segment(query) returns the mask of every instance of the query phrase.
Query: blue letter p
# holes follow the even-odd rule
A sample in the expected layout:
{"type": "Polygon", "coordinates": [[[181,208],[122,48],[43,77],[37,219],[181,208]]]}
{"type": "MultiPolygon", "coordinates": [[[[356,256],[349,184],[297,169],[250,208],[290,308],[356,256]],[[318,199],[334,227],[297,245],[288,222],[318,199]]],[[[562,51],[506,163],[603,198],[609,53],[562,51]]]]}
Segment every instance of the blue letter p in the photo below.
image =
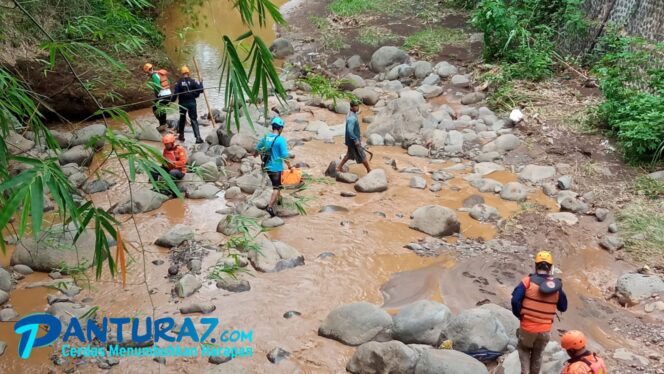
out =
{"type": "Polygon", "coordinates": [[[21,335],[18,351],[21,358],[26,360],[30,355],[33,347],[37,348],[49,345],[55,341],[61,333],[62,327],[59,319],[49,314],[41,313],[29,315],[21,319],[15,324],[14,329],[15,333],[21,335]],[[46,325],[49,329],[44,336],[37,338],[37,335],[40,325],[46,325]]]}

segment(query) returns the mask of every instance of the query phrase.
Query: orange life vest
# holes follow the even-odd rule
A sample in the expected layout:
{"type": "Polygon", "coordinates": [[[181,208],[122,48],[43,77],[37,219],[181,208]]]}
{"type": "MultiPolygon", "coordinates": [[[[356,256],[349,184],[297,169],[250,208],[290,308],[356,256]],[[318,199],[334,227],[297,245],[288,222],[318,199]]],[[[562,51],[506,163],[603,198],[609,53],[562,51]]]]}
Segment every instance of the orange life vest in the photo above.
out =
{"type": "MultiPolygon", "coordinates": [[[[526,292],[522,304],[521,312],[522,318],[522,328],[524,322],[529,322],[537,326],[537,331],[528,331],[531,332],[546,332],[550,330],[554,320],[557,308],[557,304],[559,299],[559,291],[548,294],[540,293],[540,287],[537,281],[533,281],[532,276],[527,276],[522,281],[526,289],[526,292]]],[[[523,329],[527,331],[530,329],[523,329]]]]}
{"type": "Polygon", "coordinates": [[[607,374],[607,370],[604,361],[594,353],[589,352],[589,353],[581,357],[573,359],[570,359],[563,369],[562,374],[607,374]]]}
{"type": "Polygon", "coordinates": [[[160,80],[160,85],[161,89],[170,89],[170,86],[168,78],[168,71],[164,69],[160,69],[155,71],[155,74],[157,74],[160,80]]]}
{"type": "Polygon", "coordinates": [[[174,166],[177,169],[186,174],[186,162],[187,158],[185,149],[182,146],[178,145],[170,151],[164,148],[163,153],[163,157],[170,161],[174,166]]]}

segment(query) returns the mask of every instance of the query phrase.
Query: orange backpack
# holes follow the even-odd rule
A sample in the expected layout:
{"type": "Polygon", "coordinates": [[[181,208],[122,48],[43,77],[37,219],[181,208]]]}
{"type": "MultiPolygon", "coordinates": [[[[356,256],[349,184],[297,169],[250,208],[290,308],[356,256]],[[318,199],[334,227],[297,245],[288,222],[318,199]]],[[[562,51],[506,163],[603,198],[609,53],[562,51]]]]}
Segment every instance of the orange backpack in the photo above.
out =
{"type": "Polygon", "coordinates": [[[300,169],[295,168],[293,169],[287,169],[282,172],[281,181],[283,185],[288,186],[294,186],[298,185],[302,183],[302,173],[300,169]]]}

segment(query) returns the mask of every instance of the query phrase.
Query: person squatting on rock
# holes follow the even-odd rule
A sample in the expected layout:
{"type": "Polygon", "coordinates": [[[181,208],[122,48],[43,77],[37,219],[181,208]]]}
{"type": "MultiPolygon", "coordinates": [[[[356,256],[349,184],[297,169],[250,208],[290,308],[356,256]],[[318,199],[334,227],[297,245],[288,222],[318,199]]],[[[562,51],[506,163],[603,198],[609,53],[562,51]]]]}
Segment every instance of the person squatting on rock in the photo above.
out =
{"type": "Polygon", "coordinates": [[[566,350],[570,358],[563,369],[562,374],[607,374],[607,370],[603,360],[594,353],[587,350],[586,346],[587,342],[585,335],[581,331],[575,330],[571,330],[564,333],[561,338],[561,347],[566,350]]]}
{"type": "Polygon", "coordinates": [[[564,313],[567,309],[567,298],[562,288],[562,283],[560,279],[551,276],[553,265],[553,257],[549,251],[540,251],[535,258],[535,273],[525,277],[513,291],[511,301],[513,314],[520,319],[520,326],[517,331],[518,341],[518,351],[522,374],[539,374],[542,363],[542,356],[545,348],[550,338],[550,333],[556,314],[556,309],[564,313]]]}
{"type": "Polygon", "coordinates": [[[351,103],[350,111],[346,119],[345,136],[345,143],[347,147],[347,152],[340,164],[336,168],[337,172],[341,172],[344,165],[349,159],[364,164],[368,174],[371,170],[370,166],[363,148],[362,149],[361,140],[360,125],[358,120],[357,113],[359,110],[359,101],[353,100],[351,103]]]}
{"type": "Polygon", "coordinates": [[[152,109],[155,116],[159,122],[159,127],[157,128],[161,131],[165,129],[167,124],[165,107],[171,102],[171,95],[170,82],[168,78],[168,72],[164,69],[154,69],[152,64],[146,63],[143,67],[143,71],[149,76],[148,85],[154,92],[156,97],[152,109]]]}
{"type": "MultiPolygon", "coordinates": [[[[162,166],[170,175],[174,180],[181,180],[186,173],[186,163],[187,159],[186,150],[180,145],[176,144],[176,139],[174,134],[167,134],[163,136],[162,140],[164,147],[162,154],[168,163],[162,166]]],[[[153,171],[152,176],[155,181],[160,179],[160,175],[158,171],[153,171]]]]}
{"type": "Polygon", "coordinates": [[[199,126],[197,119],[197,111],[196,100],[203,90],[203,84],[198,82],[189,76],[190,72],[188,66],[182,66],[180,69],[181,78],[179,78],[175,85],[172,100],[178,99],[180,118],[179,116],[178,130],[179,134],[178,141],[185,141],[184,133],[186,117],[188,112],[191,123],[191,125],[197,144],[203,143],[200,133],[199,126]]]}
{"type": "Polygon", "coordinates": [[[260,152],[263,166],[267,173],[273,186],[273,190],[270,201],[266,209],[270,216],[274,218],[275,214],[273,207],[278,199],[282,188],[281,177],[284,169],[283,164],[285,162],[290,170],[293,168],[288,160],[289,157],[286,139],[281,136],[285,123],[280,117],[274,117],[271,122],[271,132],[261,139],[256,146],[254,156],[257,156],[260,152]]]}

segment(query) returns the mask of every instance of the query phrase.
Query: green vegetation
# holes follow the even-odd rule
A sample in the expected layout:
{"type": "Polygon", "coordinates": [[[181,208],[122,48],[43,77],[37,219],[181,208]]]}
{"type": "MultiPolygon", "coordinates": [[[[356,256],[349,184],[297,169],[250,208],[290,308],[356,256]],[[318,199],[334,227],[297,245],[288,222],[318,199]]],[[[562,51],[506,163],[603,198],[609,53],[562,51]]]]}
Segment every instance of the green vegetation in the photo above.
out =
{"type": "Polygon", "coordinates": [[[617,212],[617,218],[620,225],[622,236],[625,240],[625,249],[631,253],[638,261],[643,261],[652,265],[657,263],[661,260],[662,252],[662,248],[664,248],[664,202],[660,201],[654,202],[648,199],[634,202],[626,207],[617,212]]]}
{"type": "Polygon", "coordinates": [[[322,39],[321,42],[324,49],[334,52],[338,52],[342,49],[347,47],[344,37],[340,33],[334,32],[329,32],[322,35],[322,39]]]}
{"type": "Polygon", "coordinates": [[[635,189],[638,193],[647,197],[651,199],[656,199],[660,197],[664,197],[664,184],[659,181],[652,178],[646,175],[647,176],[641,176],[636,180],[635,185],[635,189]]]}
{"type": "Polygon", "coordinates": [[[363,44],[374,46],[382,45],[386,43],[395,41],[399,39],[399,36],[395,35],[388,29],[384,27],[374,26],[370,26],[361,29],[358,36],[358,41],[363,44]]]}
{"type": "Polygon", "coordinates": [[[337,100],[343,99],[352,100],[357,98],[352,93],[344,91],[338,87],[345,82],[342,80],[331,80],[322,75],[314,73],[309,73],[303,78],[299,80],[310,87],[312,94],[324,100],[332,100],[335,105],[337,100]]]}
{"type": "Polygon", "coordinates": [[[329,7],[332,12],[340,16],[353,16],[358,15],[365,12],[372,11],[377,11],[381,9],[383,4],[386,0],[336,0],[331,3],[329,7]]]}
{"type": "Polygon", "coordinates": [[[246,268],[242,267],[239,260],[239,256],[237,254],[233,254],[229,256],[234,260],[233,264],[223,263],[225,264],[219,264],[213,267],[213,268],[208,275],[208,279],[217,280],[221,280],[228,277],[232,278],[237,279],[239,274],[245,273],[247,274],[251,274],[246,268]]]}
{"type": "Polygon", "coordinates": [[[443,44],[456,44],[463,41],[466,37],[464,33],[460,30],[441,27],[437,27],[419,31],[407,37],[403,46],[407,49],[413,52],[418,52],[425,56],[434,55],[440,53],[442,50],[443,44]]]}
{"type": "Polygon", "coordinates": [[[327,18],[313,15],[312,15],[308,17],[309,20],[313,26],[320,30],[326,30],[329,26],[329,22],[327,18]]]}

